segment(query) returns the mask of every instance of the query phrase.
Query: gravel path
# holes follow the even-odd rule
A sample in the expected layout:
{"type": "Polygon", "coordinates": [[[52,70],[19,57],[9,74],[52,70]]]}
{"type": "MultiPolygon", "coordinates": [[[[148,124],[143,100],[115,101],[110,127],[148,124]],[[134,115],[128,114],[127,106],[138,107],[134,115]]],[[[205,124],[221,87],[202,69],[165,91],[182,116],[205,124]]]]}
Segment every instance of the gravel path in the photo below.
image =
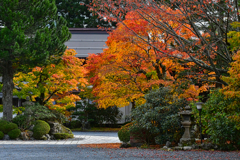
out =
{"type": "Polygon", "coordinates": [[[209,151],[167,151],[144,149],[112,149],[90,148],[79,148],[77,144],[103,143],[115,143],[119,142],[116,132],[74,132],[75,138],[73,139],[58,141],[0,141],[0,160],[76,160],[80,159],[93,160],[103,160],[107,159],[122,160],[128,159],[127,160],[143,159],[150,160],[156,159],[154,160],[212,160],[240,160],[240,152],[231,152],[209,151]]]}
{"type": "Polygon", "coordinates": [[[80,159],[93,160],[102,160],[107,159],[122,160],[129,159],[127,160],[143,159],[150,160],[148,159],[163,160],[218,160],[240,160],[240,152],[227,152],[211,151],[213,152],[205,151],[169,151],[171,152],[157,150],[141,149],[111,149],[89,148],[80,148],[75,145],[15,145],[5,145],[0,147],[0,159],[3,160],[76,160],[80,159]]]}

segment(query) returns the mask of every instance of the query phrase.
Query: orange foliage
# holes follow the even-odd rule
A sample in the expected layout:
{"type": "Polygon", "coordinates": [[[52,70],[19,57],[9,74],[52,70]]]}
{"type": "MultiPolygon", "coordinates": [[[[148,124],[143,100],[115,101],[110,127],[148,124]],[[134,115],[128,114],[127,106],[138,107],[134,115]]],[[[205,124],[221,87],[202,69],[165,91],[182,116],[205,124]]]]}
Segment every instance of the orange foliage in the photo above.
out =
{"type": "Polygon", "coordinates": [[[67,49],[62,57],[62,61],[58,64],[51,64],[47,66],[41,67],[36,67],[30,72],[26,74],[21,72],[16,75],[14,79],[15,86],[21,88],[21,91],[15,91],[15,95],[24,99],[26,96],[30,96],[33,101],[35,101],[37,97],[39,100],[38,102],[43,105],[47,105],[51,109],[59,110],[66,113],[66,116],[70,114],[65,110],[70,107],[74,107],[77,100],[80,100],[79,96],[72,93],[74,91],[78,91],[79,88],[84,87],[88,83],[86,78],[84,78],[87,71],[83,66],[84,60],[75,57],[76,53],[74,49],[67,49]]]}
{"type": "MultiPolygon", "coordinates": [[[[143,97],[150,89],[157,88],[161,85],[167,86],[172,85],[176,78],[177,73],[185,69],[182,66],[168,55],[187,57],[186,53],[173,51],[168,46],[172,43],[172,39],[160,32],[153,30],[151,25],[134,12],[130,12],[126,15],[126,19],[123,24],[118,24],[117,29],[110,34],[106,43],[108,47],[104,52],[96,55],[91,53],[88,58],[86,67],[89,71],[89,75],[91,76],[90,82],[94,85],[93,93],[97,98],[98,106],[105,108],[111,106],[123,107],[127,105],[132,101],[136,101],[140,104],[145,102],[143,97]],[[159,51],[152,47],[134,34],[136,33],[142,35],[150,43],[162,49],[159,51]],[[160,34],[162,34],[162,38],[158,39],[160,34]],[[134,33],[127,28],[131,28],[135,33],[134,33]]],[[[176,30],[181,30],[181,27],[173,23],[173,27],[176,27],[176,30]]]]}

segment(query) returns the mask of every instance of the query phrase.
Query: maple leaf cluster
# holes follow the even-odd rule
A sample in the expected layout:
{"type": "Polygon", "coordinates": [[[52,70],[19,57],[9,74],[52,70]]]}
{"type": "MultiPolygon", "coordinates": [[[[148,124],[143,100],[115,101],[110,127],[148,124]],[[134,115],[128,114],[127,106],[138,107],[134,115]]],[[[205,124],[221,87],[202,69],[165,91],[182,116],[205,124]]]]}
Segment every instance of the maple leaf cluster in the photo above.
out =
{"type": "MultiPolygon", "coordinates": [[[[94,84],[93,93],[99,106],[99,107],[106,108],[110,106],[114,106],[123,107],[134,101],[136,101],[138,105],[145,102],[144,96],[149,90],[160,87],[161,85],[166,86],[173,86],[178,77],[177,74],[185,69],[184,66],[179,63],[173,58],[166,54],[176,55],[180,55],[183,57],[189,57],[185,52],[180,52],[172,51],[168,46],[173,42],[172,39],[160,32],[152,29],[152,25],[142,18],[135,12],[131,12],[126,15],[126,20],[124,20],[124,24],[119,23],[116,30],[112,31],[106,43],[108,48],[103,51],[103,53],[97,54],[90,54],[87,60],[86,68],[88,69],[90,78],[90,83],[94,84]],[[142,38],[135,35],[132,31],[142,36],[142,37],[149,42],[147,44],[142,38]],[[150,45],[158,46],[161,50],[160,52],[150,45]],[[158,34],[162,34],[161,38],[158,34]]],[[[176,29],[182,30],[176,24],[176,29]]]]}
{"type": "Polygon", "coordinates": [[[234,41],[234,38],[230,39],[230,37],[237,32],[233,31],[228,34],[228,31],[234,29],[229,25],[234,21],[238,21],[240,18],[236,10],[238,7],[233,4],[237,1],[226,1],[223,3],[220,1],[211,1],[207,0],[201,1],[196,0],[190,1],[186,0],[182,1],[175,0],[170,2],[166,1],[153,1],[131,0],[123,1],[101,0],[99,1],[94,1],[94,6],[89,6],[101,16],[110,21],[118,22],[117,28],[111,32],[106,43],[109,48],[98,54],[91,54],[88,58],[86,67],[89,71],[90,81],[94,86],[92,93],[96,96],[99,107],[117,106],[122,107],[128,105],[130,101],[139,104],[145,103],[143,96],[151,90],[163,86],[168,86],[175,90],[180,98],[183,97],[189,100],[197,101],[200,94],[206,92],[210,89],[216,87],[221,87],[228,84],[221,76],[228,74],[228,68],[233,60],[234,51],[229,49],[229,42],[234,41]]]}
{"type": "Polygon", "coordinates": [[[14,83],[17,88],[22,89],[19,91],[15,89],[14,94],[23,99],[30,95],[32,101],[37,101],[42,105],[47,105],[50,109],[57,110],[66,114],[70,114],[65,110],[71,107],[75,107],[75,102],[80,100],[79,96],[72,92],[77,91],[88,84],[88,82],[85,76],[87,73],[87,71],[83,65],[84,60],[74,56],[77,54],[75,50],[71,49],[67,49],[62,57],[62,60],[57,64],[52,64],[42,67],[35,67],[32,71],[28,73],[24,73],[20,72],[16,75],[14,79],[14,83]]]}

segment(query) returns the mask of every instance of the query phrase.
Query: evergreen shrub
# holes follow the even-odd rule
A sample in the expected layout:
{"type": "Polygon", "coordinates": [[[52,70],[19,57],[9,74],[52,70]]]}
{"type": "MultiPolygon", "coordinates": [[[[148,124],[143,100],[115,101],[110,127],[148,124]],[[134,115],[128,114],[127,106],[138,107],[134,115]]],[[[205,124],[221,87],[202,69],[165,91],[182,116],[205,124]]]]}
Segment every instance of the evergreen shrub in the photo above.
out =
{"type": "Polygon", "coordinates": [[[15,139],[19,137],[21,133],[20,129],[13,129],[15,130],[11,130],[8,134],[10,138],[11,139],[15,139]]]}
{"type": "Polygon", "coordinates": [[[35,125],[33,129],[33,137],[38,140],[39,140],[41,139],[43,135],[48,134],[50,130],[50,126],[49,125],[47,122],[41,120],[37,120],[35,123],[35,125]]]}
{"type": "Polygon", "coordinates": [[[133,122],[137,124],[141,128],[145,129],[146,132],[147,130],[147,135],[152,136],[154,136],[155,142],[155,143],[160,144],[164,144],[168,141],[178,143],[179,141],[180,136],[176,136],[178,135],[182,135],[184,130],[181,127],[181,120],[179,114],[178,116],[178,112],[182,110],[188,104],[186,100],[185,99],[181,99],[176,96],[174,96],[174,94],[171,89],[172,88],[166,87],[160,87],[159,89],[150,91],[151,92],[145,95],[146,103],[135,108],[132,112],[132,117],[134,121],[133,122]],[[178,133],[180,134],[175,134],[178,133]]]}
{"type": "Polygon", "coordinates": [[[6,134],[7,134],[11,131],[15,129],[19,129],[18,128],[17,124],[9,122],[10,123],[5,124],[3,127],[3,133],[6,134]]]}
{"type": "Polygon", "coordinates": [[[3,132],[4,126],[10,122],[4,120],[0,120],[0,131],[3,132]]]}
{"type": "Polygon", "coordinates": [[[12,122],[16,124],[17,124],[20,129],[25,130],[29,127],[29,123],[27,123],[27,116],[25,115],[17,115],[17,116],[13,118],[12,122]]]}
{"type": "MultiPolygon", "coordinates": [[[[236,97],[228,97],[226,96],[218,90],[215,90],[211,91],[210,96],[206,103],[203,105],[202,114],[202,126],[203,132],[204,134],[208,134],[210,136],[209,140],[213,143],[219,146],[219,149],[224,150],[233,150],[240,149],[240,121],[239,123],[240,109],[239,105],[240,103],[240,98],[236,97]]],[[[194,113],[196,120],[199,120],[199,116],[198,111],[195,106],[194,111],[196,113],[194,113]]]]}
{"type": "Polygon", "coordinates": [[[130,133],[129,128],[134,124],[131,123],[129,123],[125,125],[121,127],[121,128],[118,132],[118,134],[119,140],[126,143],[130,141],[130,133]]]}
{"type": "Polygon", "coordinates": [[[2,140],[4,136],[4,134],[1,130],[0,132],[0,139],[2,140]]]}

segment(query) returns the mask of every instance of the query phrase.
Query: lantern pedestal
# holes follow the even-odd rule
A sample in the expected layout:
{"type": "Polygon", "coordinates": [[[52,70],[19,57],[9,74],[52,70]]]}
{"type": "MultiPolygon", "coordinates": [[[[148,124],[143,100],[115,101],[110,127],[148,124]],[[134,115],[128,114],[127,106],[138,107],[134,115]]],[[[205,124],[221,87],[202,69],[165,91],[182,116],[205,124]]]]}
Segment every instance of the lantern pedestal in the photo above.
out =
{"type": "Polygon", "coordinates": [[[193,122],[191,120],[191,115],[193,114],[191,110],[191,107],[190,106],[186,106],[184,111],[178,113],[183,117],[183,121],[181,123],[185,129],[185,131],[181,139],[180,138],[180,143],[184,146],[188,145],[192,145],[194,142],[194,137],[192,137],[191,130],[193,122]]]}

